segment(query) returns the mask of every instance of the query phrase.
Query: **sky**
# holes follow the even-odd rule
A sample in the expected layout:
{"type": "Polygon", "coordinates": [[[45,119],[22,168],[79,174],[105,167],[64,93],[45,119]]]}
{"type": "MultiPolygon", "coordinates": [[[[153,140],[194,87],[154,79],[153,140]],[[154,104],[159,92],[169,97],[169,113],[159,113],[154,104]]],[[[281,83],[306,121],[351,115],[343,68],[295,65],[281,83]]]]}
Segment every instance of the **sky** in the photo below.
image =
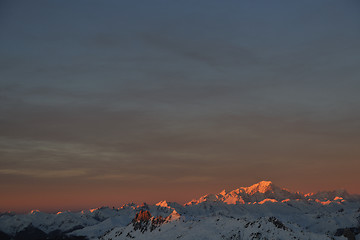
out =
{"type": "Polygon", "coordinates": [[[5,0],[0,3],[0,211],[26,212],[36,208],[43,211],[76,210],[104,206],[119,207],[128,202],[143,203],[155,203],[162,200],[184,203],[207,193],[215,193],[253,184],[262,180],[271,180],[277,185],[296,191],[308,192],[345,188],[351,193],[360,193],[360,2],[355,0],[251,1],[117,1],[113,0],[101,1],[15,1],[5,0]]]}

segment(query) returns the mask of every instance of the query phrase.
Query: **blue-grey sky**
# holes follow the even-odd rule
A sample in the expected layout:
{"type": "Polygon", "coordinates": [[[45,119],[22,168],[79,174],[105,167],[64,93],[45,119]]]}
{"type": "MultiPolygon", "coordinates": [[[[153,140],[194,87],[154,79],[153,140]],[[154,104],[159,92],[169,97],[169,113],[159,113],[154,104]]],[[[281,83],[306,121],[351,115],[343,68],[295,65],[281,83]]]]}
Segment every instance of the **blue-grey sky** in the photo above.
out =
{"type": "Polygon", "coordinates": [[[359,193],[360,137],[360,1],[341,1],[329,0],[309,1],[67,1],[0,1],[0,190],[3,196],[0,200],[1,210],[23,211],[32,208],[48,210],[77,208],[102,205],[119,205],[131,201],[157,202],[164,199],[182,202],[206,193],[250,184],[267,179],[294,190],[307,191],[342,188],[359,193]]]}

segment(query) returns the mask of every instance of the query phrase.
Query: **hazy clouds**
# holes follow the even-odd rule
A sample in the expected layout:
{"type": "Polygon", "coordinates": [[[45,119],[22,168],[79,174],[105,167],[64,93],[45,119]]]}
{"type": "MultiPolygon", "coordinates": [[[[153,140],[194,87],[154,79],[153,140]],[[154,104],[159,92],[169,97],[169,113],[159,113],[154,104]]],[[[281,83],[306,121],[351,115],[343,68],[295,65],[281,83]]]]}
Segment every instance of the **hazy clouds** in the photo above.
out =
{"type": "MultiPolygon", "coordinates": [[[[20,209],[21,203],[11,206],[11,199],[30,186],[38,193],[51,189],[70,189],[79,199],[72,207],[79,207],[81,195],[87,196],[87,205],[123,203],[132,200],[157,201],[161,197],[183,201],[199,193],[250,184],[257,180],[270,179],[304,191],[334,187],[345,187],[358,193],[359,176],[353,171],[359,167],[360,117],[360,99],[359,94],[360,30],[359,3],[355,1],[303,1],[299,2],[277,1],[271,3],[230,1],[225,3],[214,1],[194,2],[119,2],[115,1],[53,2],[43,1],[39,4],[7,1],[0,4],[0,131],[0,189],[8,197],[2,202],[3,209],[20,209]],[[144,196],[133,191],[147,191],[152,193],[144,196]],[[185,192],[189,183],[194,187],[185,192]],[[113,193],[113,188],[118,188],[120,193],[113,193]],[[91,197],[90,192],[95,192],[98,197],[91,197]]],[[[41,200],[30,196],[31,201],[22,209],[43,204],[41,200]]],[[[69,196],[63,206],[71,207],[69,196]]],[[[60,200],[62,192],[54,193],[60,200]]]]}

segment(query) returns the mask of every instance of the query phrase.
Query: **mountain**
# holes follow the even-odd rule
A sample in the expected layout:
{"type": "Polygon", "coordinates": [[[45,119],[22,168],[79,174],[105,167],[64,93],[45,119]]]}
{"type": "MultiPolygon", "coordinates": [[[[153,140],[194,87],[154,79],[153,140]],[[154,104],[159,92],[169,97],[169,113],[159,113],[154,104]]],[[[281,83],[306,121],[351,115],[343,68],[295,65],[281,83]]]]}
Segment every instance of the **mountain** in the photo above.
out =
{"type": "Polygon", "coordinates": [[[275,185],[270,181],[262,181],[248,187],[241,187],[231,191],[224,190],[217,194],[208,194],[183,205],[173,202],[162,201],[153,205],[144,204],[138,205],[131,203],[118,208],[109,208],[105,207],[77,212],[60,212],[56,214],[45,213],[34,210],[27,214],[19,214],[9,213],[0,214],[0,239],[25,239],[29,240],[42,239],[99,239],[103,240],[130,239],[287,239],[360,239],[360,196],[352,195],[343,190],[303,194],[298,192],[293,192],[275,185]]]}
{"type": "Polygon", "coordinates": [[[249,187],[242,187],[229,192],[227,192],[224,190],[218,194],[212,194],[206,195],[198,199],[191,201],[185,205],[194,205],[204,202],[220,202],[230,204],[260,203],[263,203],[269,201],[274,202],[283,201],[289,199],[304,199],[304,196],[298,193],[293,193],[283,188],[278,187],[270,181],[262,181],[249,187]]]}

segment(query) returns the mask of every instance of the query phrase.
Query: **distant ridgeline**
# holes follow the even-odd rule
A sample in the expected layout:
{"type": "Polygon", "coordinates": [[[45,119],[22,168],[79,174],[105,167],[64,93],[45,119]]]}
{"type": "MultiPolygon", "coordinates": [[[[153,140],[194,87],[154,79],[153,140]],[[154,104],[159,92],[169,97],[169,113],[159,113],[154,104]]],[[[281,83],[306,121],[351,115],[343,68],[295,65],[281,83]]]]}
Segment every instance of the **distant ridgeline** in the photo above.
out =
{"type": "Polygon", "coordinates": [[[118,209],[104,207],[78,212],[61,212],[54,214],[32,211],[28,214],[20,214],[4,213],[0,215],[0,239],[29,240],[48,239],[52,240],[89,239],[114,240],[119,239],[230,239],[349,239],[355,240],[360,238],[360,197],[356,195],[350,195],[344,190],[303,194],[275,186],[271,181],[263,181],[248,187],[243,187],[230,191],[222,191],[217,194],[208,194],[183,205],[173,202],[162,201],[154,205],[144,204],[140,206],[130,203],[118,209]]]}

